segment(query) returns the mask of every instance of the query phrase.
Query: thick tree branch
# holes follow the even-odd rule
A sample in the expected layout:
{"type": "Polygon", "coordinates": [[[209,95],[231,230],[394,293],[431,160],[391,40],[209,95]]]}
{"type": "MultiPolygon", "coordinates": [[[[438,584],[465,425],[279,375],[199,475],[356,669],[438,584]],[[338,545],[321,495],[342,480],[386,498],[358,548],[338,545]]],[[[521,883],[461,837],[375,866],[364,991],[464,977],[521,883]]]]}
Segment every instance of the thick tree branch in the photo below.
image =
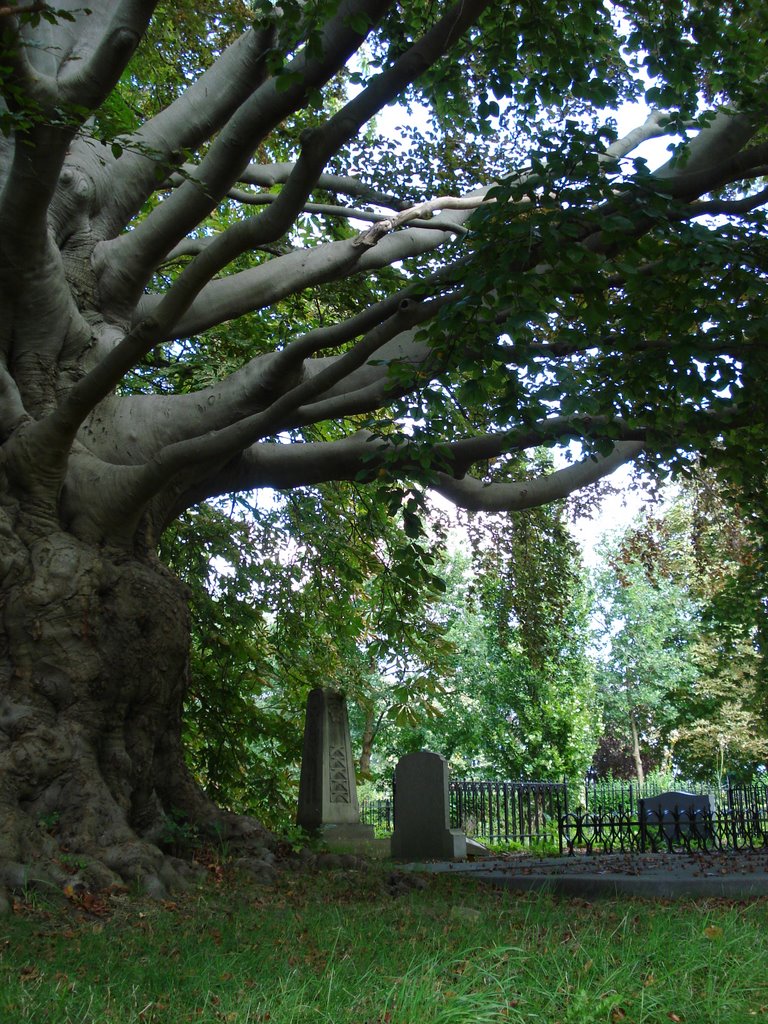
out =
{"type": "Polygon", "coordinates": [[[714,200],[691,203],[688,211],[682,211],[687,217],[694,217],[704,215],[742,216],[751,212],[768,203],[768,187],[753,195],[747,196],[739,200],[714,200]]]}
{"type": "MultiPolygon", "coordinates": [[[[180,97],[133,133],[121,139],[123,153],[118,161],[106,156],[107,165],[102,173],[102,189],[108,184],[110,197],[100,212],[100,238],[109,238],[117,234],[158,186],[158,174],[162,179],[166,168],[176,166],[183,152],[200,147],[228,122],[238,108],[262,85],[266,78],[266,59],[276,38],[274,25],[247,31],[233,42],[201,77],[184,90],[180,97]]],[[[181,182],[193,177],[197,169],[191,166],[188,174],[185,167],[181,182]]]]}
{"type": "Polygon", "coordinates": [[[58,96],[57,84],[53,76],[37,69],[30,58],[30,49],[22,34],[19,21],[14,12],[6,16],[2,26],[2,37],[0,37],[0,52],[6,72],[0,79],[0,93],[9,105],[9,109],[21,112],[26,106],[29,113],[33,110],[43,113],[51,110],[58,96]]]}
{"type": "Polygon", "coordinates": [[[59,9],[71,11],[73,22],[61,18],[52,25],[44,21],[33,39],[26,40],[25,31],[18,31],[17,19],[9,18],[3,26],[4,61],[10,61],[14,72],[6,79],[10,92],[6,98],[10,108],[20,114],[12,165],[0,197],[0,234],[16,237],[15,264],[22,265],[22,247],[26,247],[30,263],[35,261],[44,244],[46,214],[56,188],[67,149],[89,111],[98,106],[114,86],[140,38],[156,3],[151,0],[124,0],[92,12],[65,1],[59,9]]]}
{"type": "MultiPolygon", "coordinates": [[[[283,350],[259,355],[215,385],[188,394],[160,396],[154,395],[108,396],[87,421],[82,436],[89,449],[105,462],[137,466],[149,462],[161,449],[183,440],[221,429],[267,408],[279,397],[302,380],[302,372],[312,375],[315,354],[329,348],[340,348],[394,315],[414,289],[408,288],[366,308],[351,319],[313,330],[289,343],[283,350]],[[133,438],[129,445],[124,442],[127,437],[133,438]]],[[[327,365],[324,360],[316,360],[323,366],[327,365]]]]}
{"type": "Polygon", "coordinates": [[[646,141],[656,138],[663,137],[669,133],[666,127],[667,115],[660,111],[651,111],[645,122],[608,146],[604,154],[601,154],[601,160],[606,161],[618,160],[628,155],[646,141]]]}
{"type": "Polygon", "coordinates": [[[552,441],[581,440],[608,435],[615,442],[645,442],[646,432],[643,428],[630,427],[621,420],[607,416],[593,417],[575,416],[553,416],[538,422],[527,428],[515,428],[509,431],[470,437],[434,446],[439,460],[448,467],[451,476],[461,479],[475,463],[492,460],[512,452],[520,452],[541,446],[552,441]]]}
{"type": "MultiPolygon", "coordinates": [[[[435,446],[435,465],[451,468],[434,470],[430,485],[463,508],[490,511],[521,510],[559,499],[610,474],[621,465],[637,457],[649,443],[642,427],[630,427],[613,419],[603,423],[592,417],[554,417],[529,427],[435,446]],[[614,446],[609,456],[587,456],[580,462],[540,478],[512,483],[487,483],[465,476],[472,459],[482,462],[513,451],[521,451],[564,436],[595,438],[604,437],[614,446]]],[[[261,488],[285,489],[337,480],[371,480],[384,467],[388,474],[409,473],[414,464],[421,464],[420,455],[407,441],[393,448],[385,438],[361,431],[337,442],[279,443],[256,443],[225,464],[211,467],[209,476],[199,476],[174,498],[169,495],[159,497],[155,510],[158,524],[163,524],[188,507],[204,499],[236,491],[261,488]]],[[[745,408],[703,412],[696,422],[679,426],[708,439],[727,429],[754,426],[755,410],[745,408]]]]}
{"type": "Polygon", "coordinates": [[[30,414],[39,417],[53,409],[56,399],[56,376],[54,370],[67,347],[77,339],[86,344],[91,332],[77,309],[67,282],[62,257],[47,231],[38,251],[20,245],[17,251],[5,251],[0,239],[4,266],[1,310],[12,328],[7,359],[25,405],[30,414]]]}
{"type": "MultiPolygon", "coordinates": [[[[34,259],[44,243],[46,211],[55,187],[66,148],[72,133],[50,127],[47,122],[52,119],[59,99],[58,86],[53,76],[35,67],[29,54],[36,56],[36,50],[30,50],[20,30],[17,19],[10,17],[3,24],[0,57],[11,73],[1,76],[5,102],[17,121],[12,159],[0,198],[0,238],[16,238],[15,247],[22,246],[34,259]]],[[[20,262],[20,254],[17,249],[16,258],[20,262]]]]}
{"type": "Polygon", "coordinates": [[[93,25],[99,36],[93,38],[91,13],[79,25],[78,43],[61,68],[57,79],[63,103],[92,110],[99,106],[117,82],[145,31],[158,0],[124,0],[116,5],[108,24],[104,27],[93,25]]]}
{"type": "MultiPolygon", "coordinates": [[[[343,356],[335,356],[324,359],[314,359],[308,364],[308,358],[326,349],[338,347],[366,332],[370,331],[387,321],[401,326],[390,336],[397,344],[405,326],[403,312],[412,307],[411,298],[414,288],[410,287],[384,300],[373,304],[357,315],[339,323],[315,329],[289,343],[283,351],[270,355],[267,371],[261,375],[260,386],[268,390],[280,380],[288,379],[302,366],[308,379],[312,378],[315,382],[312,387],[313,396],[333,390],[332,384],[337,381],[349,382],[351,366],[347,366],[341,374],[335,369],[336,381],[331,381],[331,377],[323,377],[323,387],[317,388],[317,381],[329,368],[337,368],[343,356]]],[[[422,308],[412,310],[412,323],[421,323],[435,314],[445,302],[454,300],[445,297],[437,302],[425,303],[422,308]]],[[[441,275],[432,277],[428,283],[436,286],[441,275]]],[[[301,399],[301,404],[311,396],[307,395],[301,399]]]]}
{"type": "MultiPolygon", "coordinates": [[[[390,472],[397,472],[397,461],[385,440],[361,431],[339,441],[298,444],[256,444],[205,480],[193,484],[162,514],[171,518],[204,498],[218,496],[234,491],[267,487],[284,489],[321,483],[331,480],[351,480],[374,476],[384,464],[390,472]]],[[[521,510],[562,498],[575,490],[610,474],[621,465],[636,457],[643,449],[642,442],[618,442],[612,455],[595,459],[590,458],[544,477],[514,484],[487,484],[465,477],[461,481],[440,472],[431,486],[462,507],[492,511],[521,510]]],[[[402,460],[407,461],[411,454],[405,445],[398,449],[402,460]]]]}
{"type": "MultiPolygon", "coordinates": [[[[430,229],[406,228],[382,238],[374,247],[366,250],[353,240],[325,243],[312,249],[297,250],[266,262],[257,267],[212,281],[204,287],[183,317],[179,318],[168,333],[158,337],[157,342],[185,338],[231,319],[267,306],[289,295],[331,280],[340,280],[358,272],[369,272],[430,251],[445,244],[447,233],[434,223],[444,216],[440,214],[430,220],[430,229]]],[[[164,298],[160,295],[146,295],[138,306],[136,321],[156,314],[164,298]]],[[[450,219],[461,224],[473,211],[455,212],[450,219]]]]}
{"type": "Polygon", "coordinates": [[[757,131],[751,117],[722,110],[687,144],[686,149],[653,174],[653,179],[673,198],[691,201],[722,185],[748,177],[768,161],[768,144],[764,143],[748,149],[743,149],[757,131]]]}
{"type": "Polygon", "coordinates": [[[196,479],[174,499],[167,501],[161,497],[157,503],[158,511],[157,518],[160,529],[183,511],[202,500],[242,490],[265,488],[283,489],[310,485],[335,480],[353,480],[368,469],[374,473],[386,446],[367,432],[362,431],[337,441],[296,444],[271,442],[254,445],[223,466],[212,467],[210,475],[196,479]]]}
{"type": "Polygon", "coordinates": [[[5,18],[23,16],[32,14],[41,13],[49,8],[48,2],[39,2],[37,3],[31,3],[26,5],[0,6],[0,17],[5,18]]]}
{"type": "MultiPolygon", "coordinates": [[[[239,178],[260,141],[287,116],[303,106],[309,91],[325,84],[345,63],[358,48],[365,35],[352,29],[351,23],[362,18],[370,25],[376,22],[391,4],[391,0],[343,0],[338,12],[325,26],[317,47],[318,57],[310,57],[303,51],[287,65],[286,73],[292,83],[284,89],[276,78],[269,78],[237,110],[209,148],[198,168],[198,178],[186,182],[152,212],[134,231],[102,245],[99,253],[102,289],[107,303],[118,305],[135,303],[153,270],[180,239],[190,232],[216,205],[239,178]]],[[[268,227],[255,242],[274,241],[286,228],[271,236],[271,218],[268,227]]],[[[227,252],[221,267],[231,258],[227,252]]]]}
{"type": "MultiPolygon", "coordinates": [[[[408,331],[401,334],[379,352],[377,360],[350,374],[337,387],[331,387],[318,398],[302,406],[293,417],[293,425],[300,426],[331,419],[371,413],[397,398],[413,392],[436,374],[426,368],[432,351],[426,342],[415,340],[416,331],[408,331]],[[408,365],[415,371],[408,382],[393,379],[389,370],[393,363],[408,365]]],[[[320,359],[312,362],[322,365],[326,360],[320,359]]]]}
{"type": "Polygon", "coordinates": [[[607,456],[588,457],[579,462],[545,476],[515,483],[486,483],[469,476],[457,479],[443,473],[437,473],[433,486],[436,491],[456,504],[469,510],[490,512],[517,511],[540,506],[566,497],[570,494],[609,475],[622,465],[637,457],[643,450],[644,442],[616,442],[613,452],[607,456]]]}
{"type": "Polygon", "coordinates": [[[427,303],[403,302],[395,314],[371,330],[352,348],[320,373],[299,383],[279,396],[269,407],[220,429],[204,433],[165,447],[146,465],[125,473],[121,477],[122,486],[113,491],[116,508],[101,503],[107,521],[119,509],[123,518],[133,510],[136,515],[151,498],[172,484],[175,475],[180,473],[192,478],[201,467],[208,473],[211,466],[219,466],[261,438],[290,426],[293,412],[303,403],[326,390],[363,364],[387,342],[407,328],[426,321],[435,315],[447,299],[427,303]]]}

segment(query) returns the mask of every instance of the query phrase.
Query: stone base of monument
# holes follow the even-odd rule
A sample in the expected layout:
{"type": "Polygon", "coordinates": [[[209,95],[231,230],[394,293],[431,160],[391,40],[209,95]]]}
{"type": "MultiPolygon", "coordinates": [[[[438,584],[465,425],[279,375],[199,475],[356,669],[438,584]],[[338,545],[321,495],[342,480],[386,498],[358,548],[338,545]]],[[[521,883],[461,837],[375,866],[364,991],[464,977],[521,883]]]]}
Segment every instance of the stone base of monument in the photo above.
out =
{"type": "Polygon", "coordinates": [[[374,826],[361,823],[325,823],[316,830],[316,834],[326,843],[340,843],[370,841],[375,839],[374,826]]]}
{"type": "Polygon", "coordinates": [[[490,851],[481,843],[474,839],[467,837],[466,840],[466,846],[467,856],[469,860],[486,858],[491,856],[490,851]]]}
{"type": "Polygon", "coordinates": [[[315,833],[330,850],[353,853],[364,858],[377,859],[384,859],[390,857],[390,844],[388,839],[376,839],[373,825],[345,823],[347,824],[324,824],[315,833]]]}

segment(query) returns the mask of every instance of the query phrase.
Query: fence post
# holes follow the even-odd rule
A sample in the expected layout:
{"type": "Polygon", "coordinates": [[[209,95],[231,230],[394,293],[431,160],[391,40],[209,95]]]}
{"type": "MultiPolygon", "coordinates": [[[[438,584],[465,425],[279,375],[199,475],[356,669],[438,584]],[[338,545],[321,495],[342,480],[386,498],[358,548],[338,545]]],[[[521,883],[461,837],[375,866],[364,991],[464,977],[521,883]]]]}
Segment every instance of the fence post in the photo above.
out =
{"type": "Polygon", "coordinates": [[[643,854],[646,849],[646,823],[645,802],[645,798],[639,798],[638,801],[640,838],[640,849],[643,854]]]}
{"type": "Polygon", "coordinates": [[[563,782],[563,812],[561,815],[560,800],[558,793],[558,836],[559,852],[562,857],[563,851],[563,825],[567,823],[569,811],[568,778],[564,775],[563,782]]]}
{"type": "MultiPolygon", "coordinates": [[[[733,802],[733,790],[730,775],[726,776],[728,811],[728,821],[730,825],[731,835],[731,839],[735,848],[737,842],[736,825],[733,802]]],[[[728,834],[726,830],[726,835],[728,834]]]]}

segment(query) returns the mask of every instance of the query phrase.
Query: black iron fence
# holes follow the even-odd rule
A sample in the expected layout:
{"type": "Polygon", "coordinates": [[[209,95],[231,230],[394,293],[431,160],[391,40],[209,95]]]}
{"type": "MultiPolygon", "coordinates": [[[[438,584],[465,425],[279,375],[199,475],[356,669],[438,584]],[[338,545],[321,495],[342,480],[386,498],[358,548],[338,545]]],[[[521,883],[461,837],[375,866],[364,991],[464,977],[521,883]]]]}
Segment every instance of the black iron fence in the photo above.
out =
{"type": "Polygon", "coordinates": [[[360,821],[373,826],[381,831],[390,832],[394,830],[394,806],[391,798],[383,799],[365,799],[360,802],[360,821]]]}
{"type": "Polygon", "coordinates": [[[519,843],[525,845],[544,842],[558,843],[558,824],[561,816],[568,812],[568,792],[566,783],[515,781],[473,781],[458,780],[450,782],[451,825],[464,831],[470,836],[490,842],[519,843]]]}
{"type": "Polygon", "coordinates": [[[560,820],[560,841],[563,852],[605,853],[670,852],[694,853],[721,850],[768,850],[768,786],[753,787],[726,787],[726,798],[710,807],[702,807],[701,802],[687,804],[683,798],[672,804],[651,797],[638,799],[636,808],[578,810],[565,814],[560,820]]]}
{"type": "Polygon", "coordinates": [[[646,780],[641,784],[634,780],[586,777],[579,800],[572,799],[572,807],[582,803],[586,811],[628,810],[634,808],[638,800],[651,798],[671,789],[678,789],[694,794],[704,794],[712,792],[712,786],[691,782],[667,784],[656,779],[646,780]]]}
{"type": "MultiPolygon", "coordinates": [[[[568,812],[568,796],[567,783],[515,781],[480,781],[452,780],[449,787],[451,827],[460,828],[469,836],[490,842],[519,843],[526,845],[543,842],[558,843],[558,824],[562,816],[568,812]]],[[[382,831],[391,831],[394,827],[393,801],[389,799],[361,800],[361,821],[375,826],[382,831]]]]}
{"type": "MultiPolygon", "coordinates": [[[[638,787],[636,782],[615,780],[588,780],[582,785],[549,782],[452,780],[450,784],[450,826],[463,829],[467,835],[489,843],[557,844],[562,852],[601,852],[704,851],[718,849],[768,849],[768,784],[699,787],[678,783],[675,787],[691,794],[710,792],[711,802],[696,801],[696,807],[687,805],[684,798],[678,803],[654,803],[663,791],[657,784],[638,787]]],[[[393,799],[362,800],[360,819],[386,833],[394,829],[393,799]]]]}

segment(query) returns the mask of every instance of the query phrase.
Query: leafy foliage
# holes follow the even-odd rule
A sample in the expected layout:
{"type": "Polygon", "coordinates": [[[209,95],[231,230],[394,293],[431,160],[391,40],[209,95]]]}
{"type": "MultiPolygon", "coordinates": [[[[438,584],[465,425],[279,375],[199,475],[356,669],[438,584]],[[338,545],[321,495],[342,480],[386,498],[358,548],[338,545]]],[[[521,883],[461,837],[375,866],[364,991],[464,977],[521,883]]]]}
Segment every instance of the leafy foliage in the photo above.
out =
{"type": "Polygon", "coordinates": [[[434,748],[449,759],[456,773],[477,777],[554,779],[563,775],[581,776],[590,762],[599,730],[599,709],[596,703],[592,670],[587,655],[588,602],[578,555],[566,535],[561,506],[473,523],[474,558],[455,554],[448,568],[446,596],[436,608],[452,651],[437,700],[437,711],[409,729],[384,729],[380,742],[388,758],[378,761],[380,768],[411,749],[434,748]],[[546,523],[562,543],[548,543],[546,523]],[[534,574],[546,583],[537,591],[533,585],[534,574]]]}
{"type": "Polygon", "coordinates": [[[612,766],[620,771],[621,750],[630,750],[634,726],[644,769],[672,758],[677,768],[690,778],[710,778],[724,774],[749,779],[768,754],[761,681],[764,673],[759,626],[765,613],[761,541],[744,509],[734,502],[712,472],[700,472],[691,478],[673,503],[661,514],[647,513],[609,547],[596,584],[603,617],[600,684],[608,727],[603,761],[613,745],[612,766]]]}
{"type": "Polygon", "coordinates": [[[439,625],[429,620],[427,608],[445,586],[434,570],[439,534],[428,539],[419,524],[414,497],[401,494],[402,516],[395,511],[393,494],[388,504],[373,502],[353,486],[333,486],[274,496],[271,505],[238,503],[229,507],[203,504],[165,535],[162,555],[190,586],[193,637],[186,728],[190,763],[207,790],[222,803],[258,814],[263,821],[284,823],[291,816],[298,778],[306,694],[317,684],[345,691],[352,706],[370,707],[376,698],[387,700],[387,716],[401,723],[424,711],[439,685],[438,669],[446,655],[439,625]]]}

